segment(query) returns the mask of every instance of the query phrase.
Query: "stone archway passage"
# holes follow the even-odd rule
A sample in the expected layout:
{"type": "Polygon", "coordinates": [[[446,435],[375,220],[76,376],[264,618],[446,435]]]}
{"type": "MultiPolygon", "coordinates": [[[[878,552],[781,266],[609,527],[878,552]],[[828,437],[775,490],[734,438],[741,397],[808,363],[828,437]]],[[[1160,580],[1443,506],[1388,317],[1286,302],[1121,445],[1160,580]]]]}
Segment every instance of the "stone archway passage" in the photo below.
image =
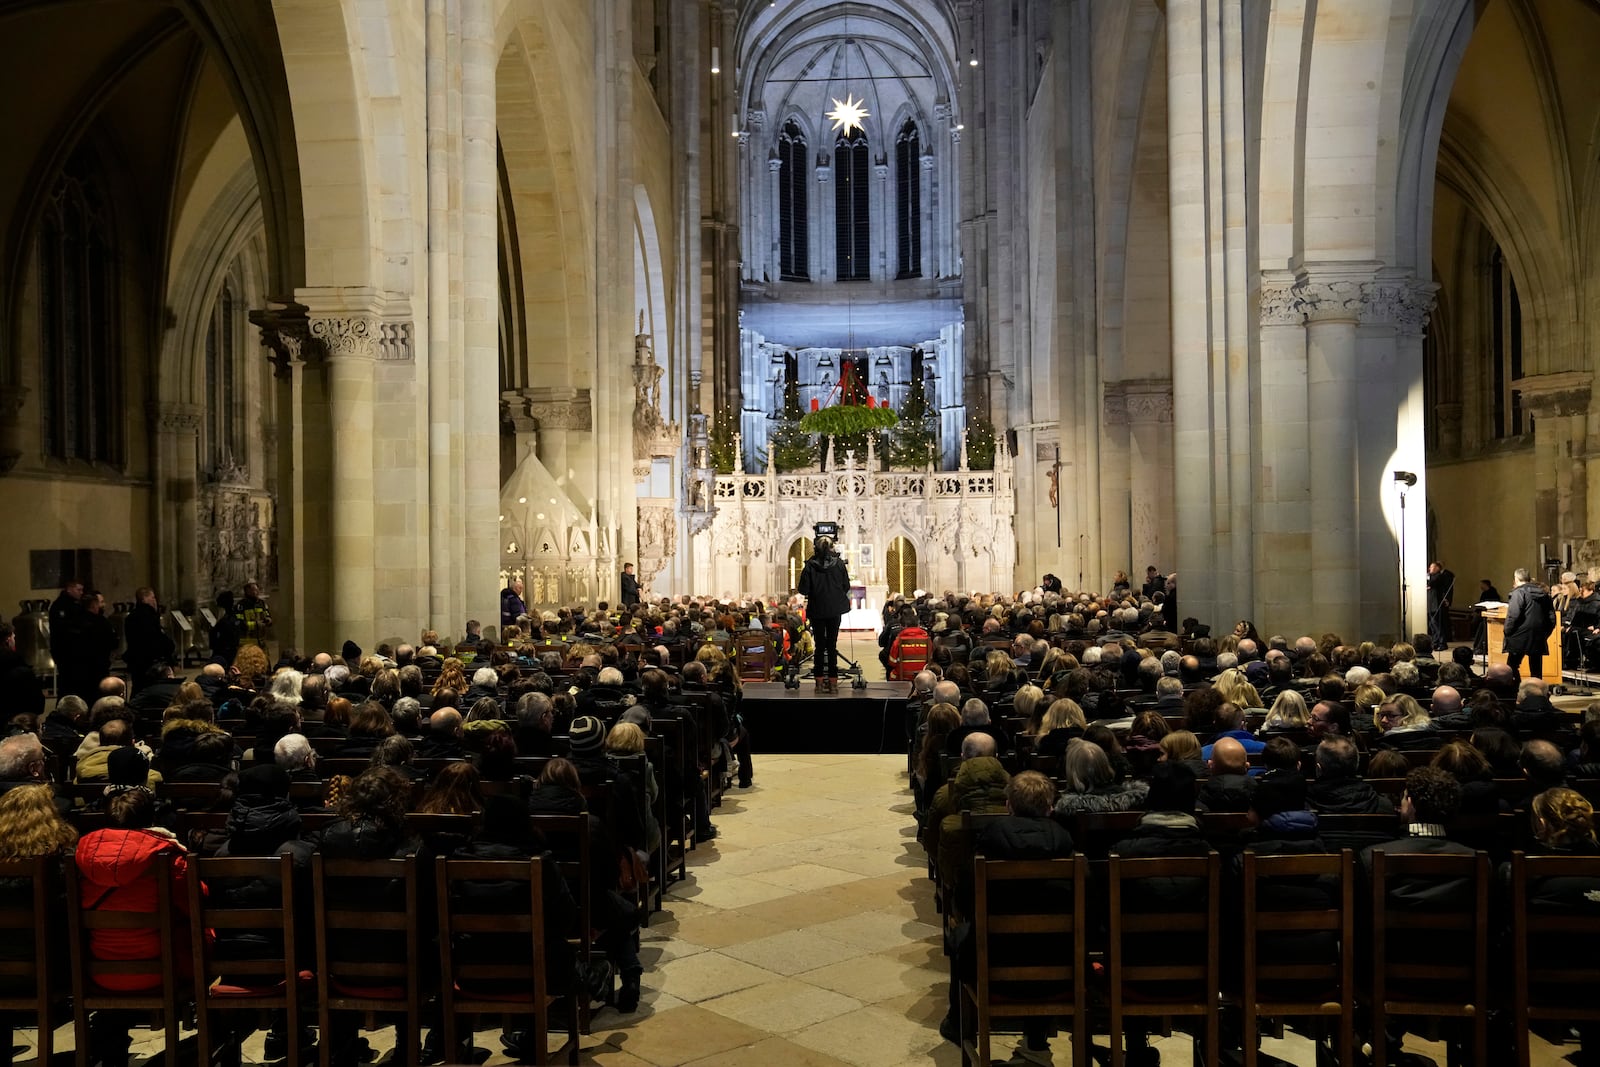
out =
{"type": "Polygon", "coordinates": [[[800,574],[806,561],[811,555],[813,551],[813,542],[811,538],[802,536],[794,541],[789,549],[787,559],[787,588],[792,589],[797,587],[800,574]]]}
{"type": "Polygon", "coordinates": [[[889,593],[900,593],[909,597],[918,586],[918,557],[916,548],[913,542],[902,536],[891,541],[886,554],[886,579],[889,593]]]}

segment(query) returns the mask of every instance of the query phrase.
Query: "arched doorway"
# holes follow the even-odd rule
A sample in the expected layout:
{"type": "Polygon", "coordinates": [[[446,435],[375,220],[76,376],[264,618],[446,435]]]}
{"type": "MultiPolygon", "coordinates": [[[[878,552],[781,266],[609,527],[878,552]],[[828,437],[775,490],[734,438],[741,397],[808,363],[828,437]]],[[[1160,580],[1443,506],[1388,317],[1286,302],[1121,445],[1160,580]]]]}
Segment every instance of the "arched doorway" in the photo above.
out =
{"type": "Polygon", "coordinates": [[[790,546],[787,557],[787,588],[792,589],[797,587],[800,574],[807,560],[813,553],[813,540],[809,537],[802,536],[794,541],[790,546]]]}
{"type": "Polygon", "coordinates": [[[918,573],[917,551],[913,543],[904,537],[897,537],[889,544],[886,560],[886,577],[889,593],[901,593],[908,596],[918,587],[917,577],[918,573]]]}

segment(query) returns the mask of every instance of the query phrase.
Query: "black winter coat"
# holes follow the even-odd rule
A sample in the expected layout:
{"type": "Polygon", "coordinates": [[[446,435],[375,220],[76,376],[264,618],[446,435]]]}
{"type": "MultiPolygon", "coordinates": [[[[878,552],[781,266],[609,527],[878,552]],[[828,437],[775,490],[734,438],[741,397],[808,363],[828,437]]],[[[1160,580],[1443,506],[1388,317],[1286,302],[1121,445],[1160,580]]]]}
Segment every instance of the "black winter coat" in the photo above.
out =
{"type": "Polygon", "coordinates": [[[1555,625],[1554,605],[1550,594],[1543,586],[1533,582],[1526,582],[1513,589],[1508,600],[1504,625],[1504,641],[1503,648],[1506,653],[1520,653],[1525,655],[1537,651],[1542,652],[1555,625]]]}
{"type": "Polygon", "coordinates": [[[850,610],[849,591],[850,581],[846,564],[837,554],[831,552],[826,555],[815,554],[807,560],[797,584],[797,591],[807,598],[807,614],[809,618],[838,618],[850,610]]]}

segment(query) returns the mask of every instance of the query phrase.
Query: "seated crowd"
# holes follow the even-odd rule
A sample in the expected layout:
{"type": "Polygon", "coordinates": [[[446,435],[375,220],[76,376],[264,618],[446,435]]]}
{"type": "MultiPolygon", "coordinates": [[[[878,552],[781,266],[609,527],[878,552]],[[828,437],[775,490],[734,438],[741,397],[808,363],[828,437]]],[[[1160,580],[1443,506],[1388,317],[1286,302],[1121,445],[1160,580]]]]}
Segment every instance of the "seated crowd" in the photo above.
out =
{"type": "MultiPolygon", "coordinates": [[[[141,680],[105,677],[92,704],[65,695],[46,716],[14,715],[0,747],[0,861],[72,856],[85,910],[153,911],[155,864],[173,864],[175,907],[186,907],[182,878],[193,856],[291,856],[301,872],[318,856],[334,859],[414,858],[430,882],[434,858],[526,859],[541,855],[563,874],[545,892],[546,967],[551,988],[588,1008],[602,999],[624,1014],[638,1010],[642,976],[638,932],[689,848],[717,836],[710,815],[725,788],[751,785],[750,740],[739,713],[742,685],[727,654],[713,642],[678,640],[660,626],[576,610],[551,619],[551,634],[508,633],[504,646],[485,640],[472,625],[469,640],[449,649],[430,631],[418,643],[364,653],[354,645],[305,657],[287,650],[273,668],[258,645],[243,646],[232,664],[208,663],[192,681],[178,678],[173,664],[158,664],[141,680]],[[532,815],[585,815],[587,843],[542,839],[532,815]],[[591,941],[596,951],[587,959],[567,946],[591,941]],[[575,869],[580,852],[589,859],[580,879],[575,869]],[[586,883],[586,909],[573,906],[586,883]]],[[[89,1018],[90,1063],[126,1064],[135,1014],[106,1009],[89,1018]]],[[[339,1013],[326,1035],[333,1063],[354,1064],[372,1057],[351,1013],[339,1013]]],[[[150,945],[96,929],[87,944],[95,959],[148,960],[157,954],[150,945]]],[[[289,1035],[280,1012],[267,1036],[267,1058],[282,1059],[292,1041],[306,1053],[320,1040],[310,1027],[289,1035]]],[[[423,1062],[482,1062],[484,1050],[442,1048],[439,1025],[430,1025],[423,1062]]],[[[505,1032],[507,1050],[530,1059],[537,1052],[523,1031],[505,1032]]],[[[119,975],[129,989],[160,985],[160,974],[119,975]]],[[[0,907],[14,906],[18,886],[0,878],[0,907]]],[[[425,938],[431,934],[425,907],[416,913],[425,938]]],[[[235,1059],[245,1030],[231,1034],[235,1059]]]]}
{"type": "MultiPolygon", "coordinates": [[[[1246,620],[1220,640],[1190,619],[1174,631],[1152,599],[1045,594],[948,611],[943,603],[923,608],[935,638],[957,624],[965,633],[936,647],[931,662],[911,680],[908,713],[910,786],[943,917],[952,972],[949,1010],[940,1031],[953,1042],[963,1037],[958,988],[973,981],[972,888],[974,860],[1087,856],[1092,865],[1090,916],[1107,919],[1103,862],[1109,857],[1220,855],[1225,883],[1240,879],[1242,855],[1354,853],[1358,872],[1371,872],[1374,853],[1485,853],[1499,868],[1490,935],[1496,983],[1490,1004],[1508,1005],[1511,855],[1599,856],[1591,803],[1600,793],[1600,704],[1570,715],[1555,709],[1542,679],[1521,679],[1504,665],[1476,668],[1469,648],[1435,658],[1425,635],[1395,646],[1347,644],[1336,636],[1263,639],[1246,620]]],[[[1565,881],[1544,903],[1562,912],[1600,913],[1599,857],[1591,877],[1565,881]]],[[[1237,885],[1222,892],[1223,975],[1237,980],[1240,893],[1237,885]]],[[[1050,1063],[1048,1020],[1027,1019],[1014,1063],[1050,1063]]],[[[1511,1062],[1511,1012],[1498,1009],[1490,1019],[1491,1062],[1511,1062]]],[[[1410,1018],[1403,1025],[1448,1039],[1455,1063],[1467,1038],[1441,1020],[1410,1018]]],[[[1124,1027],[1130,1064],[1160,1062],[1136,1023],[1124,1027]]],[[[1572,1062],[1600,1064],[1600,1029],[1581,1021],[1582,1050],[1572,1062]]],[[[1239,1047],[1240,1021],[1223,1012],[1223,1046],[1239,1047]]],[[[1400,1028],[1390,1019],[1385,1034],[1390,1057],[1398,1056],[1400,1028]]]]}

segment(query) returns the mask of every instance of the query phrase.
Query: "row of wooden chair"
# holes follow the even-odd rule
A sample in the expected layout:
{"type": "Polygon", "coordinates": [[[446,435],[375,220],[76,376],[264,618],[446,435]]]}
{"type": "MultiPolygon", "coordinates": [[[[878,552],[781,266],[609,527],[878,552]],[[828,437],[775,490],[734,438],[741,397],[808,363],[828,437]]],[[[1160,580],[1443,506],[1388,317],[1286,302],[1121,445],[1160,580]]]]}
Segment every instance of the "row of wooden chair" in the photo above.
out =
{"type": "MultiPolygon", "coordinates": [[[[261,1012],[282,1012],[287,1025],[289,1067],[301,1067],[297,1035],[312,1013],[321,1030],[320,1063],[330,1067],[332,1012],[383,1013],[400,1017],[398,1059],[417,1067],[425,1008],[437,997],[446,1050],[458,1048],[461,1015],[492,1014],[531,1016],[537,1063],[548,1063],[550,1013],[557,1000],[546,971],[541,859],[526,862],[438,859],[431,872],[438,923],[438,982],[429,984],[425,945],[417,930],[422,872],[415,858],[369,861],[312,859],[311,878],[316,947],[313,960],[305,960],[295,939],[303,913],[297,909],[291,858],[190,858],[186,879],[187,930],[177,914],[171,860],[161,862],[155,871],[158,905],[153,913],[100,911],[78,906],[82,886],[74,862],[51,858],[0,862],[0,878],[30,885],[30,906],[0,907],[0,932],[33,948],[33,959],[0,964],[0,973],[33,986],[29,993],[0,998],[0,1011],[30,1015],[38,1026],[40,1063],[50,1061],[54,1033],[70,988],[77,1067],[90,1064],[89,1013],[125,1010],[158,1014],[169,1054],[178,1047],[179,1021],[188,1002],[195,1002],[200,1063],[207,1063],[232,1028],[213,1015],[245,1013],[253,1030],[261,1012]],[[481,914],[456,906],[451,887],[471,880],[526,884],[529,909],[481,914]],[[89,945],[97,931],[148,931],[161,945],[159,958],[134,961],[96,960],[89,945]],[[455,937],[475,932],[526,943],[528,964],[494,964],[461,959],[455,951],[455,937]],[[274,900],[238,907],[204,885],[229,880],[259,879],[280,886],[274,900]],[[53,942],[60,932],[39,917],[58,914],[64,893],[70,949],[70,978],[58,974],[53,942]],[[268,934],[258,955],[236,960],[222,950],[229,935],[247,931],[268,934]],[[151,976],[149,990],[117,993],[97,983],[110,975],[151,976]],[[387,960],[373,959],[371,937],[387,939],[395,950],[387,960]]],[[[564,998],[568,1063],[578,1062],[580,993],[564,998]]]]}
{"type": "Polygon", "coordinates": [[[1490,1048],[1487,1013],[1504,1005],[1491,998],[1490,862],[1487,854],[1421,855],[1375,850],[1363,924],[1359,929],[1354,854],[1277,856],[1243,853],[1242,960],[1238,981],[1223,989],[1219,856],[1127,859],[1112,855],[1107,862],[1109,931],[1101,948],[1085,908],[1091,862],[1081,855],[1060,860],[996,861],[978,857],[974,864],[976,976],[961,983],[962,1062],[990,1064],[990,1037],[998,1021],[1039,1016],[1055,1017],[1071,1034],[1074,1067],[1088,1064],[1092,997],[1110,1035],[1112,1067],[1124,1063],[1122,1036],[1129,1017],[1193,1018],[1206,1063],[1216,1063],[1220,1010],[1226,1005],[1241,1010],[1244,1064],[1255,1067],[1263,1019],[1314,1018],[1328,1025],[1339,1064],[1353,1064],[1357,1003],[1364,1007],[1374,1063],[1387,1063],[1388,1023],[1392,1015],[1462,1019],[1473,1064],[1530,1063],[1529,1024],[1535,1020],[1598,1020],[1600,1005],[1581,993],[1600,981],[1600,964],[1588,955],[1559,958],[1530,949],[1535,937],[1562,937],[1592,944],[1600,935],[1600,915],[1536,914],[1529,909],[1529,887],[1551,878],[1600,879],[1600,859],[1513,855],[1512,874],[1510,1000],[1515,1048],[1490,1048]],[[1267,885],[1312,881],[1334,885],[1328,908],[1276,910],[1262,906],[1267,885]],[[1399,879],[1457,883],[1456,901],[1423,909],[1397,907],[1389,887],[1399,879]],[[1144,907],[1130,886],[1154,879],[1188,879],[1198,888],[1182,912],[1144,907]],[[1262,951],[1275,937],[1325,934],[1329,950],[1284,959],[1262,951]],[[1010,911],[993,906],[997,896],[1030,884],[1060,902],[1048,909],[1010,911]],[[1419,930],[1442,950],[1428,958],[1390,949],[1398,933],[1412,950],[1419,930]],[[1159,960],[1147,951],[1152,936],[1164,939],[1159,960]],[[1356,954],[1359,938],[1367,938],[1371,952],[1356,954]],[[1070,885],[1070,902],[1059,896],[1070,885]]]}

